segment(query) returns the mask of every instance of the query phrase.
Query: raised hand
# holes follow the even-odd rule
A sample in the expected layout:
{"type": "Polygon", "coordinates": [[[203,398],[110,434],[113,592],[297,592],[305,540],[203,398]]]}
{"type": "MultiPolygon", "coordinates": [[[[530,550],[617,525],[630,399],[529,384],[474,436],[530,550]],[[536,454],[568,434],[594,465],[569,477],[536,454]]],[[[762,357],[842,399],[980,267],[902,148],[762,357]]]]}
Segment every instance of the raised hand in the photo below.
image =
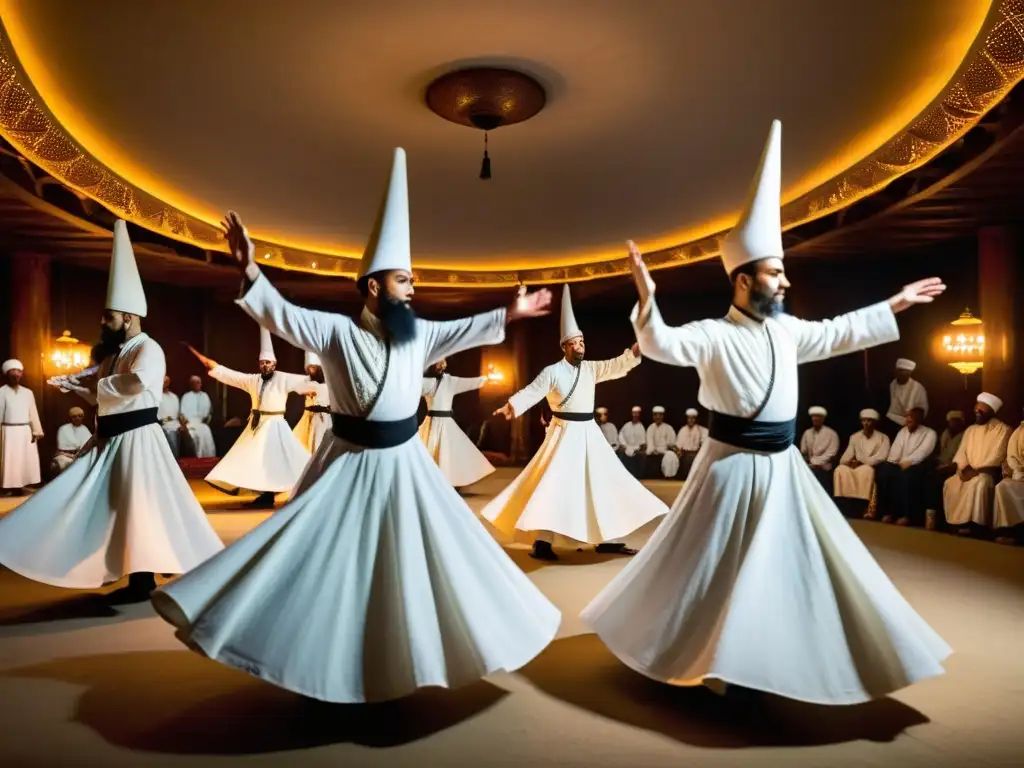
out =
{"type": "Polygon", "coordinates": [[[230,253],[238,269],[243,272],[254,262],[255,248],[242,221],[236,213],[231,210],[227,215],[221,226],[224,236],[228,243],[230,253]]]}
{"type": "Polygon", "coordinates": [[[941,278],[933,277],[914,282],[904,287],[900,293],[890,299],[889,303],[894,313],[903,311],[917,304],[930,303],[945,291],[946,287],[941,278]]]}
{"type": "Polygon", "coordinates": [[[634,241],[628,239],[627,244],[629,251],[629,262],[634,281],[639,295],[641,309],[645,306],[655,291],[655,285],[643,260],[642,254],[634,241]]]}
{"type": "Polygon", "coordinates": [[[510,404],[506,402],[503,406],[494,411],[493,415],[502,415],[509,422],[513,417],[513,413],[512,408],[510,404]]]}
{"type": "Polygon", "coordinates": [[[523,319],[537,317],[549,314],[552,297],[551,291],[545,288],[528,294],[525,287],[521,285],[518,289],[516,298],[506,312],[506,322],[508,323],[523,319]]]}
{"type": "Polygon", "coordinates": [[[182,343],[208,370],[212,370],[213,368],[217,367],[218,363],[202,354],[188,343],[182,341],[182,343]]]}

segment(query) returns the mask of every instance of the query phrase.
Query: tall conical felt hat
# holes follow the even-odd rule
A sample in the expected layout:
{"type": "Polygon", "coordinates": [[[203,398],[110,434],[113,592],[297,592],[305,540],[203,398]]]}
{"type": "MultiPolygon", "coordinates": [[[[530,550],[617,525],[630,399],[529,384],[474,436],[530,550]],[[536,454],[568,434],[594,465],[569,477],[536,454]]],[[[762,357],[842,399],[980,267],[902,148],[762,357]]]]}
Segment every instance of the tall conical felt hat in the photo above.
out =
{"type": "Polygon", "coordinates": [[[105,309],[146,317],[148,307],[145,295],[125,221],[119,219],[115,223],[113,233],[113,242],[105,309]]]}
{"type": "Polygon", "coordinates": [[[722,261],[727,273],[731,275],[735,269],[745,264],[771,257],[783,258],[781,222],[781,121],[774,120],[755,176],[751,185],[745,207],[739,220],[722,242],[722,261]]]}
{"type": "Polygon", "coordinates": [[[321,366],[321,361],[318,355],[312,352],[306,351],[304,361],[304,367],[313,366],[321,366]]]}
{"type": "Polygon", "coordinates": [[[274,351],[271,334],[267,329],[260,327],[260,350],[258,360],[277,361],[274,351]]]}
{"type": "Polygon", "coordinates": [[[561,317],[560,332],[561,334],[560,345],[571,339],[583,335],[576,321],[572,306],[569,286],[567,284],[563,286],[563,294],[561,308],[561,317]]]}
{"type": "Polygon", "coordinates": [[[406,158],[404,149],[396,148],[389,180],[373,231],[364,252],[358,274],[358,278],[381,271],[392,270],[411,270],[411,252],[409,222],[406,158]]]}

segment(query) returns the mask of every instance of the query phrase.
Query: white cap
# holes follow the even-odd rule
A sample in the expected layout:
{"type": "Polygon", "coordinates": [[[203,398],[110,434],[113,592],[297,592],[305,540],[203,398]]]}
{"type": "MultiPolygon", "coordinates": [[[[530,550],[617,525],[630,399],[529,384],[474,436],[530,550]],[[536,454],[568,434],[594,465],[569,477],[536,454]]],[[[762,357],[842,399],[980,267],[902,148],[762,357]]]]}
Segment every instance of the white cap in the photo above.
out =
{"type": "Polygon", "coordinates": [[[563,291],[561,309],[560,332],[560,345],[571,339],[583,335],[576,321],[572,306],[569,286],[567,284],[563,286],[563,291]]]}
{"type": "Polygon", "coordinates": [[[609,410],[605,407],[599,407],[597,408],[596,409],[596,413],[599,414],[607,414],[609,410]]]}
{"type": "Polygon", "coordinates": [[[2,364],[2,372],[5,376],[10,370],[16,369],[24,371],[24,367],[20,360],[16,359],[9,359],[2,364]]]}
{"type": "Polygon", "coordinates": [[[640,406],[636,405],[632,407],[631,412],[642,412],[642,408],[640,406]]]}
{"type": "Polygon", "coordinates": [[[655,414],[664,414],[665,412],[665,408],[659,405],[657,405],[652,408],[652,413],[655,414]]]}
{"type": "Polygon", "coordinates": [[[274,351],[271,334],[267,329],[260,327],[260,348],[258,360],[277,361],[274,351]]]}
{"type": "Polygon", "coordinates": [[[895,366],[897,370],[904,370],[909,372],[913,372],[916,367],[916,363],[911,360],[903,358],[899,358],[896,362],[895,366]]]}
{"type": "Polygon", "coordinates": [[[148,309],[144,291],[125,221],[119,219],[114,223],[112,251],[105,308],[111,310],[145,317],[148,309]]]}
{"type": "Polygon", "coordinates": [[[318,355],[312,352],[306,351],[304,359],[304,367],[313,366],[321,366],[321,361],[318,355]]]}
{"type": "Polygon", "coordinates": [[[1003,401],[995,395],[986,392],[980,393],[977,398],[977,402],[983,403],[991,407],[994,412],[998,412],[1003,405],[1003,401]]]}
{"type": "Polygon", "coordinates": [[[724,239],[721,247],[723,264],[728,274],[745,264],[772,257],[783,258],[781,222],[781,121],[774,120],[755,176],[750,187],[745,207],[737,223],[724,239]]]}
{"type": "Polygon", "coordinates": [[[809,408],[808,413],[811,416],[818,416],[827,417],[827,410],[820,406],[813,406],[809,408]]]}
{"type": "Polygon", "coordinates": [[[866,419],[879,420],[880,416],[878,412],[874,409],[864,409],[860,412],[859,419],[866,419]]]}
{"type": "Polygon", "coordinates": [[[411,254],[406,163],[405,150],[396,147],[389,180],[374,228],[363,255],[357,278],[382,271],[397,270],[411,271],[411,254]]]}
{"type": "Polygon", "coordinates": [[[693,416],[694,417],[698,416],[698,412],[695,408],[690,408],[686,410],[685,415],[689,417],[689,416],[693,416]]]}
{"type": "Polygon", "coordinates": [[[951,410],[947,412],[946,417],[947,421],[954,419],[964,419],[964,415],[963,411],[959,410],[951,410]]]}

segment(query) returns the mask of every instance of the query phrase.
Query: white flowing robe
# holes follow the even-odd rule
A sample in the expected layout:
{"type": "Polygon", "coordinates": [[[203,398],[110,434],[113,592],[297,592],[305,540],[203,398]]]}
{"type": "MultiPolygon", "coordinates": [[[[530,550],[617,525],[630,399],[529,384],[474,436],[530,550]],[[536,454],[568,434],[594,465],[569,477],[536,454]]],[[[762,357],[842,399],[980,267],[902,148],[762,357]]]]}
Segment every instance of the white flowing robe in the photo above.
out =
{"type": "Polygon", "coordinates": [[[205,478],[208,483],[227,493],[237,494],[241,488],[261,492],[281,493],[292,491],[310,461],[310,453],[292,432],[284,416],[289,393],[303,390],[310,384],[306,375],[285,373],[276,371],[266,383],[260,373],[247,374],[218,366],[209,371],[210,377],[227,385],[246,391],[251,396],[251,409],[265,412],[254,430],[251,425],[251,417],[233,446],[205,478]]]}
{"type": "Polygon", "coordinates": [[[70,423],[66,423],[59,428],[56,435],[57,451],[53,458],[51,467],[55,474],[58,474],[67,468],[75,459],[77,454],[88,442],[92,435],[91,431],[83,424],[76,426],[70,423]]]}
{"type": "Polygon", "coordinates": [[[876,429],[869,438],[862,430],[851,436],[849,443],[834,473],[834,496],[870,500],[875,484],[875,467],[887,459],[891,448],[889,437],[876,429]],[[851,460],[859,461],[859,465],[855,468],[848,465],[851,460]]]}
{"type": "MultiPolygon", "coordinates": [[[[496,470],[451,417],[434,418],[428,414],[419,428],[419,435],[432,458],[454,488],[471,485],[496,470]]],[[[422,393],[429,411],[451,411],[454,396],[479,389],[487,383],[487,377],[457,377],[444,373],[440,379],[425,377],[422,381],[422,393]]]]}
{"type": "Polygon", "coordinates": [[[817,431],[813,427],[808,429],[803,433],[800,444],[800,451],[806,458],[810,466],[817,469],[830,470],[833,460],[839,451],[840,443],[838,434],[831,427],[823,426],[817,431]]]}
{"type": "Polygon", "coordinates": [[[482,510],[481,516],[506,535],[515,536],[515,532],[552,532],[578,543],[600,544],[624,537],[654,519],[667,513],[667,507],[629,473],[610,447],[595,420],[568,421],[558,417],[558,412],[593,414],[595,390],[597,383],[625,377],[641,361],[628,350],[612,360],[581,362],[578,368],[564,359],[545,368],[534,381],[508,399],[515,417],[519,417],[545,397],[552,411],[552,421],[541,447],[523,471],[482,510]]]}
{"type": "Polygon", "coordinates": [[[191,390],[181,395],[180,406],[180,414],[185,417],[190,435],[193,441],[196,452],[196,458],[212,458],[216,456],[216,446],[209,422],[213,411],[211,399],[207,393],[201,390],[197,392],[191,390]]]}
{"type": "Polygon", "coordinates": [[[659,424],[653,423],[648,426],[646,438],[646,455],[661,455],[661,471],[664,477],[671,478],[677,474],[680,466],[679,458],[672,449],[676,440],[676,432],[669,424],[663,422],[659,424]]]}
{"type": "Polygon", "coordinates": [[[986,425],[976,424],[968,427],[954,460],[958,472],[947,479],[943,487],[943,503],[947,522],[954,525],[973,523],[988,527],[992,522],[993,498],[996,481],[986,473],[980,473],[966,483],[960,479],[959,472],[968,466],[975,469],[1003,467],[1006,461],[1008,441],[1011,435],[1011,427],[993,417],[986,425]]]}
{"type": "Polygon", "coordinates": [[[937,440],[937,433],[931,428],[920,425],[912,432],[907,426],[900,430],[892,444],[887,461],[894,464],[908,462],[912,465],[917,465],[930,458],[934,453],[937,440]]]}
{"type": "MultiPolygon", "coordinates": [[[[709,438],[696,458],[688,480],[670,512],[646,545],[584,610],[582,616],[621,661],[649,678],[678,685],[694,685],[711,678],[800,700],[825,704],[854,704],[943,672],[940,661],[952,652],[897,591],[808,468],[795,446],[773,455],[742,449],[709,438]]],[[[824,322],[806,322],[784,315],[758,323],[733,307],[725,318],[667,327],[652,297],[643,314],[635,308],[632,319],[643,356],[656,361],[697,368],[701,380],[699,403],[711,411],[748,419],[765,398],[772,368],[769,330],[776,355],[776,383],[757,420],[782,423],[795,418],[798,402],[797,365],[859,350],[899,338],[892,310],[886,302],[824,322]]]]}
{"type": "MultiPolygon", "coordinates": [[[[319,447],[325,434],[331,427],[331,419],[329,413],[304,410],[303,414],[293,430],[296,437],[310,454],[315,454],[319,447]]],[[[306,394],[304,405],[306,409],[313,407],[330,407],[329,389],[326,383],[315,382],[307,377],[305,382],[313,394],[306,394]]]]}
{"type": "MultiPolygon", "coordinates": [[[[190,648],[284,688],[321,700],[350,703],[396,699],[425,686],[459,687],[499,670],[516,670],[530,661],[555,637],[562,615],[504,552],[441,473],[416,435],[397,447],[364,449],[328,431],[291,501],[211,561],[154,593],[154,606],[190,648]]],[[[435,361],[477,346],[502,342],[506,316],[503,309],[452,322],[416,321],[416,338],[387,348],[379,322],[366,310],[357,321],[337,314],[302,309],[285,301],[261,274],[239,303],[259,324],[290,343],[320,356],[334,411],[380,423],[415,417],[421,394],[422,371],[435,361]]]]}
{"type": "Polygon", "coordinates": [[[14,388],[5,384],[0,390],[0,486],[5,489],[20,489],[26,486],[37,484],[41,481],[40,464],[37,440],[44,436],[33,392],[24,386],[14,388]]]}
{"type": "MultiPolygon", "coordinates": [[[[224,548],[170,451],[160,424],[151,423],[113,437],[80,458],[0,522],[0,563],[28,578],[55,586],[80,589],[96,588],[134,572],[182,573],[192,569],[224,548]]],[[[72,388],[97,404],[100,417],[159,407],[166,366],[162,348],[143,332],[124,343],[116,359],[112,356],[102,363],[94,394],[84,386],[72,388]]]]}
{"type": "Polygon", "coordinates": [[[177,459],[179,455],[179,431],[181,427],[179,420],[180,404],[178,396],[168,391],[162,394],[157,416],[173,453],[177,459]]]}
{"type": "Polygon", "coordinates": [[[612,423],[608,422],[604,422],[599,424],[602,433],[613,450],[617,450],[618,446],[618,431],[612,423]]]}
{"type": "Polygon", "coordinates": [[[647,431],[643,424],[639,422],[635,423],[631,421],[625,424],[621,429],[618,436],[619,445],[623,447],[625,455],[631,457],[640,452],[641,446],[645,446],[647,431]]]}
{"type": "Polygon", "coordinates": [[[1014,431],[1009,440],[1007,451],[1007,468],[1010,475],[1003,479],[995,488],[995,495],[993,527],[997,529],[1013,527],[1024,523],[1024,423],[1014,431]]]}
{"type": "Polygon", "coordinates": [[[708,436],[708,429],[700,425],[689,426],[685,425],[677,432],[676,446],[679,451],[689,453],[694,453],[700,450],[708,436]]]}
{"type": "Polygon", "coordinates": [[[904,425],[906,412],[914,408],[921,408],[925,416],[927,416],[929,405],[926,390],[921,383],[911,378],[904,384],[899,384],[895,379],[890,382],[890,402],[887,417],[890,421],[899,425],[904,425]]]}

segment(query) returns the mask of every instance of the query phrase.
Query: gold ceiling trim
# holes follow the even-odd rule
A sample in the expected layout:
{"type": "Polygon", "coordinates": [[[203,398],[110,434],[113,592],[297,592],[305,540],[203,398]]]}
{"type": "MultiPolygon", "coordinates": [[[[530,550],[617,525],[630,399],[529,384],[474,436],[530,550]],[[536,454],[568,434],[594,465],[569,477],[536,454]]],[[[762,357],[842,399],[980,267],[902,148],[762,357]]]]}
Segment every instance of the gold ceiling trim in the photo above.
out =
{"type": "MultiPolygon", "coordinates": [[[[783,229],[790,229],[836,211],[874,193],[904,174],[921,166],[966,133],[1024,77],[1024,0],[999,0],[990,12],[995,22],[984,26],[989,30],[940,97],[916,121],[867,158],[782,208],[783,229]]],[[[50,113],[24,73],[0,19],[0,134],[28,159],[72,189],[96,201],[116,215],[165,236],[210,251],[227,251],[216,227],[166,203],[122,179],[91,156],[50,113]]],[[[503,271],[415,269],[417,282],[427,286],[504,287],[519,283],[536,284],[581,281],[626,274],[630,271],[625,259],[553,268],[503,271]]],[[[282,244],[258,241],[259,263],[283,269],[340,277],[353,277],[358,267],[357,259],[293,248],[282,244]]],[[[667,268],[717,258],[721,233],[645,255],[652,268],[667,268]]]]}

